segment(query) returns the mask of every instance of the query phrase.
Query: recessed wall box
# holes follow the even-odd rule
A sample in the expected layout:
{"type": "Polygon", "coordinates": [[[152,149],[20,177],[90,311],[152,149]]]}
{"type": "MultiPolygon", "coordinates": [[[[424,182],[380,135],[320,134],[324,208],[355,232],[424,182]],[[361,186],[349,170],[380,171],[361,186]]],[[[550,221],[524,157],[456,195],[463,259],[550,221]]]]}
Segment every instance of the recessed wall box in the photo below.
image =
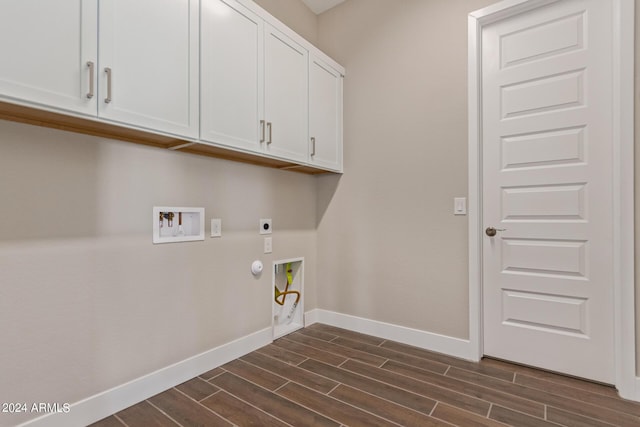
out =
{"type": "Polygon", "coordinates": [[[274,261],[273,266],[273,284],[274,294],[272,294],[273,320],[272,327],[274,340],[287,334],[304,327],[304,257],[274,261]]]}
{"type": "Polygon", "coordinates": [[[153,207],[153,244],[204,240],[204,208],[184,207],[153,207]]]}

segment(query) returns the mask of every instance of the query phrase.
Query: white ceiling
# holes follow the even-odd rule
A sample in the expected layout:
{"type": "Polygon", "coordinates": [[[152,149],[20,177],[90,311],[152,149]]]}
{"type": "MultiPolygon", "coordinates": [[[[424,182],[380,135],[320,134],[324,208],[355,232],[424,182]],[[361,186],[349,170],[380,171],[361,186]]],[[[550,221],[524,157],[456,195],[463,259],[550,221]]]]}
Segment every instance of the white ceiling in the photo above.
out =
{"type": "Polygon", "coordinates": [[[345,1],[346,0],[301,0],[317,15],[345,1]]]}

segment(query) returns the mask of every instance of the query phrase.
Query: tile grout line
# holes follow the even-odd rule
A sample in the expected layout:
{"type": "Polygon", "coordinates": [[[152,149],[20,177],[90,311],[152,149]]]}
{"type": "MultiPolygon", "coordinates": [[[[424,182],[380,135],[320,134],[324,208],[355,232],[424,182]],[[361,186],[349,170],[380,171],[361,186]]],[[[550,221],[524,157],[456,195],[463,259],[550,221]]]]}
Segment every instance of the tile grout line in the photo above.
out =
{"type": "MultiPolygon", "coordinates": [[[[384,358],[382,357],[369,352],[361,350],[359,350],[339,344],[340,343],[335,343],[331,341],[327,341],[310,336],[304,334],[300,334],[306,337],[316,340],[320,342],[332,344],[341,347],[350,351],[351,352],[355,352],[365,354],[373,357],[380,358],[384,358]]],[[[346,356],[330,351],[310,345],[294,341],[300,344],[303,344],[316,349],[342,357],[347,357],[352,359],[354,358],[350,356],[346,356]]],[[[334,339],[342,338],[337,336],[334,339]]],[[[363,363],[371,364],[367,362],[363,362],[363,363]]],[[[355,341],[353,340],[346,339],[350,341],[355,341]]]]}
{"type": "MultiPolygon", "coordinates": [[[[254,351],[258,353],[261,355],[275,359],[287,364],[288,365],[293,366],[297,366],[302,363],[306,361],[307,360],[303,360],[301,361],[296,363],[292,361],[286,361],[278,359],[276,355],[272,355],[262,351],[260,351],[264,348],[260,348],[254,351]]],[[[300,355],[298,356],[302,357],[306,357],[308,356],[300,355]]]]}
{"type": "MultiPolygon", "coordinates": [[[[532,391],[543,392],[549,395],[563,398],[581,405],[595,409],[604,409],[614,414],[620,414],[624,416],[634,417],[640,420],[640,417],[629,412],[611,408],[602,404],[589,402],[573,397],[552,393],[546,390],[521,384],[514,384],[532,391]]],[[[495,381],[499,381],[508,384],[513,385],[512,382],[489,376],[476,372],[467,370],[463,368],[456,368],[480,376],[478,380],[474,381],[470,381],[454,377],[453,378],[483,387],[489,388],[493,390],[498,390],[490,386],[486,386],[481,383],[482,377],[487,377],[495,381]]],[[[602,422],[606,424],[611,422],[601,418],[595,418],[589,415],[585,415],[566,408],[551,404],[550,406],[566,412],[602,422]]],[[[515,394],[508,392],[508,394],[543,405],[550,405],[542,400],[538,400],[538,398],[525,397],[519,394],[515,394]]],[[[515,410],[516,412],[523,413],[522,411],[515,410]]],[[[576,389],[574,386],[570,388],[576,389]]],[[[601,396],[600,394],[592,393],[601,396]]],[[[583,389],[577,389],[584,391],[583,389]]],[[[539,419],[539,417],[534,417],[539,419]]]]}
{"type": "Polygon", "coordinates": [[[272,391],[274,393],[278,393],[279,389],[280,390],[289,384],[293,383],[291,382],[293,381],[289,380],[283,384],[272,391]]]}
{"type": "MultiPolygon", "coordinates": [[[[317,351],[321,351],[337,357],[346,358],[348,357],[327,350],[316,347],[315,346],[304,343],[294,340],[287,340],[298,345],[300,345],[311,348],[312,349],[317,351]]],[[[329,343],[328,341],[320,340],[316,338],[310,337],[305,335],[303,336],[308,337],[319,341],[325,343],[329,343]]],[[[339,344],[332,343],[331,344],[337,345],[339,344]]],[[[300,353],[295,353],[298,354],[300,353]]]]}
{"type": "MultiPolygon", "coordinates": [[[[286,380],[286,383],[280,386],[273,390],[268,389],[240,375],[229,372],[255,385],[271,392],[274,392],[289,383],[293,383],[300,386],[309,388],[298,381],[287,378],[260,366],[254,364],[248,361],[242,361],[256,368],[264,371],[270,374],[286,380]]],[[[319,375],[313,372],[307,370],[303,368],[299,367],[299,369],[303,370],[308,373],[319,376],[333,382],[339,383],[339,382],[319,375]]],[[[322,394],[320,391],[314,390],[315,391],[322,394]]]]}
{"type": "MultiPolygon", "coordinates": [[[[307,371],[326,379],[337,382],[339,383],[334,389],[341,385],[358,391],[391,404],[422,415],[430,416],[430,415],[394,401],[388,399],[384,397],[373,394],[368,391],[342,383],[333,379],[311,371],[307,371]]],[[[357,408],[363,411],[368,412],[364,409],[349,403],[332,395],[331,397],[343,403],[357,408]]],[[[365,375],[354,373],[354,374],[385,384],[385,383],[365,375]]],[[[339,366],[353,359],[347,359],[335,368],[343,369],[348,372],[353,372],[339,366]]],[[[437,400],[428,398],[434,401],[434,406],[430,412],[431,414],[438,402],[437,400]]],[[[393,422],[381,416],[377,415],[377,416],[391,422],[393,422]]],[[[323,363],[323,362],[313,359],[319,363],[323,363]]],[[[404,390],[395,386],[391,386],[402,390],[404,390]]],[[[333,393],[333,389],[332,391],[328,393],[333,393]]],[[[417,395],[416,393],[410,392],[417,395]]]]}
{"type": "Polygon", "coordinates": [[[428,415],[431,417],[433,417],[433,413],[434,413],[436,408],[439,404],[440,403],[439,401],[435,401],[435,403],[430,412],[428,415]]]}
{"type": "MultiPolygon", "coordinates": [[[[275,394],[283,399],[284,399],[296,405],[306,409],[321,416],[322,417],[335,422],[341,425],[342,425],[342,423],[336,419],[333,418],[329,415],[313,409],[299,402],[297,402],[279,393],[272,392],[275,394]]],[[[296,384],[302,387],[306,388],[315,392],[317,392],[317,391],[305,386],[301,384],[295,383],[296,384]]],[[[322,395],[322,393],[318,392],[318,393],[322,395]]]]}
{"type": "MultiPolygon", "coordinates": [[[[452,380],[477,387],[509,397],[515,397],[520,400],[525,401],[540,407],[541,409],[545,404],[527,397],[517,396],[511,393],[489,386],[464,380],[459,378],[449,376],[445,377],[444,374],[441,374],[418,367],[413,366],[405,363],[396,361],[396,363],[434,374],[435,375],[439,375],[448,380],[452,380]]],[[[491,404],[494,403],[486,398],[481,398],[463,391],[459,391],[448,386],[438,384],[429,380],[417,379],[405,374],[395,372],[385,368],[380,368],[408,378],[412,378],[422,383],[442,388],[450,391],[456,393],[484,401],[491,404]]],[[[540,418],[533,414],[528,414],[525,412],[514,409],[510,406],[505,405],[506,409],[514,410],[518,412],[538,418],[540,418]]]]}
{"type": "MultiPolygon", "coordinates": [[[[405,391],[416,394],[414,391],[388,383],[377,378],[355,372],[344,367],[343,365],[350,361],[358,361],[350,358],[336,367],[387,385],[392,386],[405,391]]],[[[473,395],[444,386],[440,386],[431,382],[419,380],[416,380],[422,383],[437,386],[457,394],[480,400],[488,404],[494,403],[485,398],[479,398],[473,395]]],[[[463,380],[455,377],[448,376],[448,378],[482,387],[495,392],[500,392],[502,391],[493,387],[463,380]]],[[[507,385],[511,382],[499,378],[462,368],[457,369],[484,376],[495,380],[504,381],[507,385]]],[[[517,396],[519,398],[542,407],[544,403],[527,397],[517,396]]],[[[540,419],[540,418],[534,415],[514,409],[508,406],[508,409],[530,416],[540,419]]],[[[426,371],[431,372],[437,375],[443,375],[438,372],[425,369],[426,371]]],[[[394,361],[403,365],[414,366],[409,364],[395,360],[394,361]]],[[[418,359],[433,361],[432,359],[418,357],[418,359]]],[[[431,397],[420,394],[418,395],[434,400],[436,400],[431,397]]],[[[450,365],[447,365],[447,372],[454,366],[450,365]]],[[[457,409],[463,409],[458,406],[451,405],[457,409]]],[[[402,375],[411,379],[412,377],[406,375],[402,375]]],[[[511,393],[502,392],[508,395],[511,393]]],[[[437,361],[435,362],[443,364],[437,361]]],[[[399,352],[392,350],[397,353],[399,352]]],[[[385,368],[377,368],[381,369],[385,368]]]]}
{"type": "MultiPolygon", "coordinates": [[[[600,391],[596,391],[574,385],[563,383],[554,378],[537,377],[530,374],[524,373],[520,373],[520,377],[528,378],[547,383],[549,387],[564,387],[584,393],[588,393],[596,397],[615,399],[619,399],[618,393],[610,394],[600,391]]],[[[578,379],[568,376],[563,376],[560,374],[556,374],[565,379],[573,379],[577,381],[582,381],[578,379]]],[[[530,388],[539,389],[541,388],[516,382],[516,383],[530,388]]],[[[587,380],[582,380],[595,385],[599,385],[600,384],[587,380]]],[[[640,409],[640,403],[636,402],[634,403],[638,403],[640,409]]],[[[602,387],[608,387],[603,385],[602,385],[602,387]]]]}
{"type": "MultiPolygon", "coordinates": [[[[356,344],[362,344],[371,346],[373,348],[380,348],[395,354],[404,356],[408,356],[431,363],[439,364],[445,366],[449,366],[451,363],[446,363],[435,359],[416,355],[403,353],[402,351],[391,348],[378,346],[364,342],[349,338],[340,337],[348,341],[354,342],[356,344]]],[[[337,343],[331,343],[337,345],[338,345],[352,351],[363,353],[374,357],[381,358],[386,358],[385,357],[365,350],[361,350],[341,344],[337,343]]],[[[419,350],[426,351],[426,350],[418,348],[419,350]]],[[[396,359],[390,359],[392,360],[397,361],[396,359]]],[[[457,359],[455,358],[451,357],[453,359],[457,359]]],[[[370,363],[364,362],[368,364],[370,363]]]]}
{"type": "MultiPolygon", "coordinates": [[[[367,375],[362,374],[358,372],[353,371],[347,368],[341,368],[348,372],[355,374],[391,387],[393,387],[422,397],[428,399],[438,402],[438,400],[434,398],[429,396],[407,388],[392,384],[378,378],[367,375]]],[[[420,383],[434,387],[447,390],[447,391],[473,399],[489,404],[493,403],[488,400],[471,395],[452,389],[427,382],[415,379],[405,375],[397,374],[402,376],[419,382],[420,383]]],[[[464,410],[464,408],[455,405],[450,403],[446,403],[449,405],[458,409],[464,410]]],[[[382,369],[380,368],[374,368],[377,369],[382,369]]]]}
{"type": "MultiPolygon", "coordinates": [[[[553,387],[567,388],[574,392],[577,392],[595,399],[610,400],[619,400],[627,402],[622,399],[582,388],[574,387],[570,385],[562,384],[553,381],[535,377],[529,376],[525,374],[519,374],[523,376],[543,382],[542,386],[534,384],[534,385],[523,383],[515,383],[518,385],[526,388],[532,390],[547,392],[549,390],[541,387],[545,385],[550,388],[553,387]]],[[[607,408],[613,411],[632,415],[631,412],[623,410],[609,408],[605,402],[597,403],[585,400],[584,397],[577,396],[575,397],[566,397],[569,395],[564,392],[560,393],[555,391],[554,395],[563,396],[567,398],[585,403],[594,406],[607,408]]],[[[630,402],[634,406],[638,405],[636,409],[640,410],[640,404],[636,404],[639,402],[630,402]]],[[[639,415],[633,415],[636,416],[640,416],[640,412],[639,415]]]]}
{"type": "Polygon", "coordinates": [[[157,410],[174,422],[180,427],[186,427],[172,417],[163,410],[154,404],[149,400],[147,398],[146,402],[148,403],[157,410]]]}
{"type": "MultiPolygon", "coordinates": [[[[231,391],[221,388],[221,391],[253,408],[289,426],[295,427],[273,414],[262,409],[256,406],[250,402],[232,393],[231,391]]],[[[232,374],[234,373],[228,372],[232,375],[236,376],[238,375],[232,374]]],[[[243,377],[237,377],[244,379],[243,377]]]]}
{"type": "Polygon", "coordinates": [[[390,359],[384,359],[382,363],[378,366],[376,367],[378,368],[382,368],[386,363],[390,361],[390,359]]]}
{"type": "MultiPolygon", "coordinates": [[[[323,330],[324,328],[319,328],[312,326],[309,328],[316,329],[320,329],[320,333],[321,332],[337,336],[338,338],[342,338],[374,346],[382,346],[387,340],[383,338],[370,335],[353,331],[346,330],[342,328],[336,327],[331,327],[330,331],[323,330]],[[359,339],[353,335],[355,334],[360,335],[367,337],[367,340],[363,339],[359,339]],[[382,341],[376,344],[372,344],[369,338],[373,338],[377,341],[381,340],[382,341]],[[341,331],[348,332],[345,334],[341,331]],[[337,333],[334,329],[338,329],[337,333]]],[[[319,325],[328,326],[321,323],[316,324],[319,325]]]]}
{"type": "Polygon", "coordinates": [[[331,389],[331,390],[324,394],[329,395],[334,391],[341,385],[343,385],[342,383],[338,382],[336,386],[331,389]]]}
{"type": "MultiPolygon", "coordinates": [[[[389,386],[414,394],[415,394],[434,401],[438,401],[432,397],[427,396],[405,388],[400,386],[388,383],[379,379],[350,370],[344,367],[343,365],[350,361],[355,360],[350,358],[345,361],[336,367],[344,370],[380,383],[389,386]]],[[[443,388],[453,393],[475,399],[486,403],[491,405],[491,402],[485,399],[481,399],[477,397],[455,390],[446,387],[438,386],[434,384],[422,381],[416,380],[424,384],[427,384],[443,388]]],[[[462,409],[454,405],[451,406],[462,409]]],[[[379,366],[377,369],[381,369],[379,366]]],[[[369,364],[363,363],[367,365],[369,364]]]]}
{"type": "Polygon", "coordinates": [[[218,368],[222,370],[223,371],[214,376],[208,379],[203,378],[205,377],[199,376],[197,377],[200,378],[207,382],[208,382],[213,379],[216,378],[226,372],[228,372],[227,371],[219,366],[218,368]]]}
{"type": "Polygon", "coordinates": [[[189,396],[185,393],[181,391],[174,387],[175,390],[180,393],[192,400],[197,404],[206,410],[214,414],[228,422],[233,425],[236,425],[225,417],[204,405],[201,402],[194,399],[189,396]]]}
{"type": "MultiPolygon", "coordinates": [[[[347,362],[353,360],[349,358],[347,358],[347,359],[335,367],[342,369],[343,369],[343,365],[347,363],[347,362]]],[[[321,361],[320,363],[322,363],[321,361]]]]}
{"type": "MultiPolygon", "coordinates": [[[[287,342],[294,343],[302,349],[308,349],[313,356],[307,356],[285,348],[279,347],[284,351],[297,355],[305,359],[295,364],[291,364],[257,350],[256,354],[290,365],[309,373],[337,384],[325,393],[314,389],[315,385],[312,381],[309,386],[297,382],[298,377],[282,369],[293,380],[272,372],[271,368],[267,368],[245,361],[240,358],[235,359],[280,378],[286,382],[272,390],[257,384],[241,375],[236,374],[221,367],[217,374],[207,380],[200,376],[195,377],[218,388],[215,392],[199,400],[176,388],[174,389],[192,401],[200,405],[227,422],[237,425],[201,403],[205,400],[221,392],[229,395],[262,413],[285,424],[290,425],[271,413],[259,408],[211,382],[223,374],[227,373],[265,390],[274,396],[278,396],[287,401],[316,413],[331,420],[335,419],[331,416],[324,413],[331,410],[321,405],[317,411],[280,394],[286,386],[293,383],[312,391],[320,396],[326,396],[336,401],[355,409],[392,423],[398,424],[385,418],[384,414],[378,415],[358,406],[360,403],[350,403],[334,396],[334,394],[342,394],[342,390],[338,390],[340,385],[388,403],[407,411],[427,416],[439,421],[450,422],[433,416],[435,412],[440,413],[441,406],[457,411],[482,416],[476,412],[466,410],[454,404],[447,404],[422,393],[430,393],[430,389],[418,389],[422,391],[411,391],[413,383],[394,385],[395,381],[391,375],[383,381],[375,377],[378,369],[404,376],[423,384],[430,384],[458,394],[475,398],[489,403],[486,418],[495,422],[491,417],[492,412],[495,407],[504,408],[513,412],[513,421],[516,425],[518,420],[525,422],[528,418],[546,421],[556,426],[559,421],[550,421],[548,416],[568,416],[571,421],[587,423],[590,419],[608,425],[616,424],[612,417],[617,413],[626,417],[621,420],[640,419],[633,406],[618,404],[616,397],[599,391],[580,386],[578,382],[574,384],[562,382],[562,378],[536,376],[534,370],[530,375],[514,369],[509,369],[506,361],[503,365],[456,363],[452,364],[441,361],[446,359],[436,354],[434,358],[429,357],[428,350],[417,348],[425,351],[424,356],[419,352],[413,352],[403,353],[401,346],[394,346],[392,341],[385,340],[377,344],[370,342],[361,341],[356,337],[326,332],[319,328],[314,330],[333,336],[329,342],[311,335],[299,334],[312,342],[308,344],[293,340],[289,340],[284,337],[287,342]],[[402,404],[385,398],[378,395],[324,376],[300,366],[307,361],[315,361],[319,363],[330,365],[344,372],[348,372],[379,383],[430,399],[434,402],[428,414],[420,410],[410,408],[402,404]],[[328,351],[322,348],[327,343],[338,346],[370,356],[384,359],[381,365],[376,366],[363,361],[328,351]],[[462,384],[470,384],[494,392],[501,395],[487,395],[483,398],[479,398],[465,389],[462,384]],[[574,401],[581,405],[566,405],[564,400],[558,402],[538,396],[538,392],[548,391],[566,399],[567,404],[574,401]],[[410,370],[401,369],[405,365],[419,371],[430,372],[429,376],[413,378],[410,370]],[[422,360],[447,366],[443,373],[431,370],[429,363],[418,363],[422,360]],[[508,400],[502,401],[509,396],[521,399],[524,406],[515,406],[522,409],[513,409],[508,400]],[[334,355],[344,360],[336,366],[334,358],[327,358],[334,363],[328,363],[315,358],[325,355],[334,355]],[[560,394],[574,390],[581,392],[575,397],[567,397],[560,394]],[[529,410],[526,401],[537,405],[536,416],[529,410]],[[391,351],[391,358],[379,356],[377,353],[385,354],[384,350],[375,350],[379,348],[391,351]],[[587,412],[591,415],[584,415],[581,411],[583,405],[587,405],[592,410],[587,412]],[[349,347],[350,343],[357,344],[363,344],[364,350],[349,347]],[[415,359],[416,365],[404,357],[395,357],[408,355],[415,359]],[[607,413],[592,412],[598,408],[607,409],[607,413]],[[388,362],[394,363],[390,370],[383,366],[388,362]],[[344,366],[349,363],[354,363],[353,371],[344,366]],[[525,377],[539,380],[539,382],[525,381],[525,377]],[[616,405],[612,408],[607,405],[615,401],[616,405]],[[341,341],[348,345],[343,345],[334,341],[341,341]],[[561,407],[556,407],[555,403],[559,403],[561,407]],[[393,366],[399,370],[397,373],[393,366]]],[[[149,400],[145,400],[152,408],[181,427],[185,427],[149,400]]],[[[115,413],[113,417],[125,427],[129,427],[127,423],[115,413]]],[[[377,411],[377,405],[370,406],[371,410],[377,411]]],[[[289,394],[293,397],[298,398],[297,394],[289,394]]],[[[363,402],[367,401],[363,395],[363,402]]],[[[260,375],[255,378],[260,379],[260,375]]]]}
{"type": "MultiPolygon", "coordinates": [[[[550,376],[538,376],[534,373],[524,372],[519,372],[518,369],[521,366],[516,364],[511,370],[513,370],[515,374],[547,383],[551,386],[558,386],[565,387],[582,392],[590,393],[590,394],[614,399],[620,397],[615,393],[611,394],[600,390],[595,390],[578,385],[564,382],[562,381],[571,380],[588,383],[592,385],[615,390],[615,388],[595,382],[557,373],[538,370],[542,373],[550,376]]],[[[493,368],[506,370],[508,368],[498,367],[491,364],[493,368]]],[[[518,382],[514,374],[514,382],[518,382]]],[[[536,368],[527,368],[535,371],[536,371],[536,368]]],[[[508,365],[510,362],[501,362],[508,365]]],[[[494,361],[498,361],[495,359],[488,359],[494,361]]],[[[538,387],[529,387],[533,389],[538,387]]],[[[524,386],[525,384],[517,383],[524,386]]]]}
{"type": "MultiPolygon", "coordinates": [[[[327,397],[342,403],[355,409],[362,412],[366,413],[376,418],[384,420],[396,425],[401,425],[397,423],[387,419],[380,415],[371,412],[363,408],[353,405],[350,403],[330,395],[322,393],[309,387],[303,385],[301,384],[297,384],[311,391],[327,397]]],[[[334,421],[342,425],[346,425],[335,419],[331,417],[331,416],[318,411],[311,408],[299,402],[292,400],[285,396],[279,394],[277,395],[295,404],[305,408],[309,410],[319,414],[324,417],[334,421]]],[[[334,389],[343,384],[339,383],[334,389]]]]}
{"type": "MultiPolygon", "coordinates": [[[[557,408],[552,405],[545,405],[545,417],[547,414],[546,410],[548,406],[548,408],[553,408],[565,412],[575,415],[604,424],[612,426],[616,426],[612,421],[604,420],[592,417],[592,416],[567,410],[568,409],[557,408]]],[[[621,414],[629,415],[634,416],[638,419],[639,426],[640,424],[640,416],[636,416],[626,412],[621,414]]],[[[558,422],[548,420],[549,422],[556,423],[558,422]]]]}
{"type": "MultiPolygon", "coordinates": [[[[449,372],[454,365],[447,364],[447,368],[444,374],[436,373],[456,380],[465,383],[474,384],[486,389],[494,391],[501,392],[507,395],[512,395],[517,397],[525,401],[528,401],[537,405],[544,411],[546,410],[545,403],[538,400],[532,398],[519,395],[514,395],[510,393],[502,391],[492,386],[472,381],[468,381],[464,379],[449,376],[449,372]]],[[[486,377],[490,379],[502,382],[503,381],[507,384],[511,383],[515,383],[516,379],[516,372],[512,370],[501,367],[494,367],[497,371],[501,371],[512,375],[510,381],[483,371],[479,370],[470,369],[466,366],[464,367],[457,367],[457,369],[474,374],[481,376],[478,378],[486,377]]],[[[444,364],[446,364],[437,359],[412,354],[410,355],[419,359],[426,360],[433,362],[444,364]]],[[[570,385],[564,385],[571,388],[579,390],[587,391],[595,395],[610,397],[603,394],[584,389],[576,386],[570,385]]],[[[348,358],[344,362],[340,363],[337,367],[341,369],[345,369],[344,364],[353,359],[348,358]]],[[[529,416],[540,419],[534,415],[530,414],[520,411],[515,410],[515,411],[524,415],[529,416]]],[[[298,344],[310,347],[315,348],[320,351],[326,351],[313,346],[297,342],[298,344]]],[[[341,337],[347,340],[355,341],[359,343],[363,342],[356,339],[352,339],[347,337],[341,337]]],[[[385,348],[394,352],[402,354],[399,350],[394,349],[385,347],[385,348]]],[[[547,379],[543,378],[542,380],[550,382],[552,385],[555,382],[551,379],[547,379]]],[[[627,412],[621,411],[616,411],[624,414],[631,415],[627,412]]],[[[491,410],[494,402],[489,402],[491,406],[490,409],[491,410]]],[[[575,414],[575,412],[571,411],[566,411],[570,413],[575,414]]],[[[372,354],[374,353],[364,352],[368,354],[372,354]]],[[[407,363],[399,362],[398,363],[405,364],[407,363]]],[[[318,342],[323,341],[316,339],[318,342]]],[[[526,386],[522,385],[523,387],[530,388],[526,386]]],[[[397,404],[395,401],[391,403],[397,404]]],[[[509,410],[512,407],[508,406],[509,410]]],[[[444,387],[450,390],[448,387],[444,387]]],[[[367,376],[365,376],[365,377],[372,378],[367,376]]],[[[594,405],[597,406],[602,406],[600,405],[594,405]]],[[[374,377],[373,379],[377,381],[374,377]]],[[[587,417],[593,419],[595,418],[587,417]]],[[[558,384],[563,385],[565,384],[558,384]]]]}
{"type": "Polygon", "coordinates": [[[126,427],[130,427],[127,423],[118,416],[117,413],[112,415],[115,417],[113,418],[115,418],[126,427]]]}
{"type": "MultiPolygon", "coordinates": [[[[324,350],[319,349],[310,345],[302,343],[297,341],[286,339],[285,337],[279,338],[294,344],[305,347],[307,347],[312,350],[317,351],[321,351],[330,355],[338,357],[345,357],[334,353],[324,350]]],[[[303,354],[296,352],[296,351],[283,348],[285,350],[300,356],[305,357],[308,359],[317,360],[310,356],[307,356],[303,354]]],[[[300,364],[304,363],[306,360],[300,363],[300,364]]]]}
{"type": "MultiPolygon", "coordinates": [[[[337,384],[333,389],[326,394],[328,396],[344,404],[348,405],[366,413],[368,413],[397,425],[399,424],[385,418],[383,416],[374,414],[367,410],[338,398],[330,394],[341,385],[354,389],[362,393],[364,393],[373,397],[387,402],[417,413],[429,416],[429,415],[388,399],[373,394],[367,391],[348,385],[342,383],[326,376],[301,368],[306,371],[325,379],[336,382],[337,384]]],[[[320,392],[312,389],[304,385],[293,382],[296,384],[321,394],[320,392]]],[[[316,359],[308,358],[319,363],[325,363],[316,359]]],[[[347,358],[341,365],[352,359],[347,358]]],[[[280,394],[277,395],[280,396],[290,401],[290,400],[280,394]]],[[[437,400],[433,407],[436,408],[437,400]]],[[[367,376],[362,376],[366,378],[371,378],[367,376]]],[[[294,403],[298,404],[299,403],[291,401],[294,403]]],[[[336,367],[340,369],[340,366],[336,367]]]]}

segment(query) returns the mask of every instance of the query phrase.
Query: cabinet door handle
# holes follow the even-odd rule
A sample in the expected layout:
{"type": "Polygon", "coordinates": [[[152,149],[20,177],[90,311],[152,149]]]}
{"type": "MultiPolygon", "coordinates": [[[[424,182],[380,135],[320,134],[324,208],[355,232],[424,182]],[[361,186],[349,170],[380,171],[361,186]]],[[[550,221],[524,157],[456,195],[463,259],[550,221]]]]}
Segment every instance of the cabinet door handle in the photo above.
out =
{"type": "Polygon", "coordinates": [[[112,72],[111,68],[107,67],[104,70],[106,74],[107,78],[107,96],[104,101],[106,103],[110,103],[112,100],[112,72]]]}
{"type": "Polygon", "coordinates": [[[260,143],[266,142],[265,141],[265,120],[260,120],[261,132],[261,136],[260,143]]]}
{"type": "Polygon", "coordinates": [[[315,137],[311,137],[312,150],[310,155],[313,156],[315,156],[316,152],[316,139],[315,137]]]}
{"type": "Polygon", "coordinates": [[[267,144],[271,144],[272,142],[272,124],[271,122],[267,122],[267,126],[268,136],[267,144]]]}
{"type": "Polygon", "coordinates": [[[94,62],[90,61],[89,60],[86,64],[89,69],[89,92],[85,95],[89,99],[93,98],[94,94],[94,70],[95,66],[94,62]]]}

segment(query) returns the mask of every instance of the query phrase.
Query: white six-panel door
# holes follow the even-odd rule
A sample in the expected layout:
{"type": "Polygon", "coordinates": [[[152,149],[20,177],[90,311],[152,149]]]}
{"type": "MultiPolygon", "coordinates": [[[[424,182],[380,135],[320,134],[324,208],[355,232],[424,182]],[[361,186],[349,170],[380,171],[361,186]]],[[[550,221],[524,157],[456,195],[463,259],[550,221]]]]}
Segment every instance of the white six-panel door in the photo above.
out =
{"type": "Polygon", "coordinates": [[[483,226],[499,229],[494,236],[484,235],[483,262],[484,351],[487,355],[608,383],[614,383],[612,174],[612,2],[604,0],[564,0],[485,26],[482,32],[483,226]]]}

